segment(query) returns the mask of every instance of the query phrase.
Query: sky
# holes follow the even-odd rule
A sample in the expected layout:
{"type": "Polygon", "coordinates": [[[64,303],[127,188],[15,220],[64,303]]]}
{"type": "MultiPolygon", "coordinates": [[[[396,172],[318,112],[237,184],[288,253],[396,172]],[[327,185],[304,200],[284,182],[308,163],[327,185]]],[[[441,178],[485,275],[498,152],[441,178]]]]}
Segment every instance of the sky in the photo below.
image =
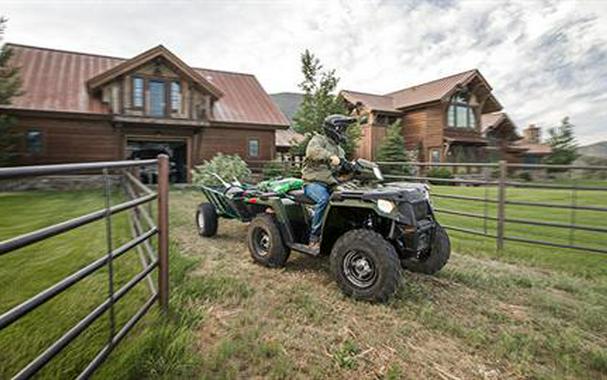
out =
{"type": "Polygon", "coordinates": [[[439,0],[419,1],[314,1],[126,1],[66,1],[0,0],[0,15],[9,18],[4,42],[9,42],[122,57],[129,57],[162,43],[191,66],[252,73],[269,93],[298,91],[298,84],[301,80],[300,53],[309,48],[328,69],[335,69],[340,79],[338,88],[382,94],[473,68],[478,68],[493,88],[494,94],[520,129],[533,122],[545,129],[559,124],[562,117],[569,116],[576,129],[579,142],[585,144],[607,140],[607,0],[589,1],[554,1],[550,0],[490,1],[439,0]]]}

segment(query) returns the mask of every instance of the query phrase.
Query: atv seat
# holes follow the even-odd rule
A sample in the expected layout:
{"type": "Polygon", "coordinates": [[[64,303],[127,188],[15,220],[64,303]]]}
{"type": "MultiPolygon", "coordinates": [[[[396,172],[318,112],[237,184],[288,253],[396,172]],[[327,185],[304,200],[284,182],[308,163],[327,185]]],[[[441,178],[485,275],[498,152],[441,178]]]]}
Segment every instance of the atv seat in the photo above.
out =
{"type": "Polygon", "coordinates": [[[305,190],[301,189],[299,190],[293,190],[288,192],[288,195],[292,197],[296,202],[306,204],[313,205],[317,203],[312,199],[305,195],[304,191],[305,190]]]}

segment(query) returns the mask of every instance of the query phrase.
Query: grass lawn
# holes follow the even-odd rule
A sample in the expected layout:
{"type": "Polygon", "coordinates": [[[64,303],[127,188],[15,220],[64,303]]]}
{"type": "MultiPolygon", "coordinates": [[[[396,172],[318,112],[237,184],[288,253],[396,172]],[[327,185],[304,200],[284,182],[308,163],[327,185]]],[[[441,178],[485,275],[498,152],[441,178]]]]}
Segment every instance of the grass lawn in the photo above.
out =
{"type": "MultiPolygon", "coordinates": [[[[7,254],[0,256],[0,313],[4,312],[107,253],[105,220],[94,223],[7,254]]],[[[78,283],[12,325],[0,332],[0,379],[9,378],[44,350],[50,344],[108,297],[108,273],[104,268],[78,283]]],[[[98,191],[9,193],[0,193],[0,241],[105,207],[102,192],[98,191]]],[[[41,371],[41,378],[74,378],[96,354],[108,340],[108,317],[104,315],[41,371]]],[[[116,304],[117,322],[120,327],[146,299],[148,289],[144,281],[116,304]]],[[[135,249],[114,261],[116,290],[142,269],[135,249]]],[[[113,218],[113,242],[115,248],[131,239],[127,214],[122,213],[113,218]]],[[[114,203],[120,203],[120,198],[116,193],[114,203]]]]}
{"type": "MultiPolygon", "coordinates": [[[[194,211],[202,196],[196,192],[174,190],[171,194],[171,316],[163,322],[153,310],[113,354],[97,374],[96,378],[204,378],[381,378],[492,379],[515,378],[607,378],[607,257],[506,242],[506,251],[497,255],[494,242],[463,234],[451,233],[455,253],[447,266],[435,277],[404,273],[402,286],[392,301],[383,305],[356,302],[343,296],[332,278],[327,261],[293,253],[284,269],[267,269],[253,263],[245,246],[246,225],[222,219],[217,237],[201,239],[194,228],[194,211]]],[[[59,244],[36,250],[37,245],[0,258],[2,288],[11,290],[0,296],[0,312],[104,253],[104,228],[102,223],[79,237],[77,245],[59,244]]],[[[87,283],[76,285],[68,295],[58,297],[53,309],[38,313],[0,333],[0,379],[13,374],[14,370],[106,296],[107,278],[102,274],[87,283]]],[[[72,204],[91,210],[97,208],[102,199],[86,193],[37,195],[11,194],[0,197],[1,208],[12,207],[0,217],[0,231],[15,228],[9,235],[32,229],[39,219],[45,224],[80,213],[72,204]],[[27,206],[31,214],[14,219],[14,215],[27,206]]],[[[90,335],[48,368],[43,378],[73,377],[105,341],[106,317],[90,335]]],[[[452,218],[440,214],[441,222],[469,228],[483,228],[479,221],[452,218]]],[[[434,186],[433,191],[474,195],[483,189],[434,186]]],[[[483,213],[480,209],[435,198],[439,207],[483,213]]],[[[118,262],[135,273],[140,268],[136,255],[124,255],[118,262]]],[[[548,218],[546,210],[530,215],[522,208],[515,217],[548,218]]],[[[506,231],[536,237],[549,232],[525,229],[506,231]]],[[[139,305],[143,299],[120,303],[124,310],[139,305]]],[[[596,236],[583,238],[582,244],[601,244],[596,236]]],[[[137,296],[142,299],[146,289],[143,283],[137,296]]],[[[528,198],[533,193],[510,194],[528,198]]],[[[590,205],[603,199],[587,199],[590,205]]],[[[129,238],[116,233],[115,239],[129,238]]],[[[554,202],[563,195],[554,193],[554,202]]]]}

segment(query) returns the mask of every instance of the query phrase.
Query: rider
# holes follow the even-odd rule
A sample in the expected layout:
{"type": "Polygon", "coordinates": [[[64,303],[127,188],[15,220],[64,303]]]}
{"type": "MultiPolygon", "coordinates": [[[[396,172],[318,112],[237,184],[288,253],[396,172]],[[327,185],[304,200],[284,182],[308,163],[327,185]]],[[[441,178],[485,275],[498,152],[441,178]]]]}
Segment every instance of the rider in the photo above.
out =
{"type": "Polygon", "coordinates": [[[346,131],[349,125],[355,122],[355,118],[342,115],[331,115],[325,118],[323,125],[323,134],[316,133],[310,140],[307,146],[302,172],[302,177],[306,183],[304,190],[305,195],[316,202],[312,222],[309,243],[309,247],[315,249],[319,247],[322,219],[325,210],[328,204],[331,192],[338,183],[335,173],[340,166],[347,164],[344,150],[340,145],[346,142],[346,131]]]}

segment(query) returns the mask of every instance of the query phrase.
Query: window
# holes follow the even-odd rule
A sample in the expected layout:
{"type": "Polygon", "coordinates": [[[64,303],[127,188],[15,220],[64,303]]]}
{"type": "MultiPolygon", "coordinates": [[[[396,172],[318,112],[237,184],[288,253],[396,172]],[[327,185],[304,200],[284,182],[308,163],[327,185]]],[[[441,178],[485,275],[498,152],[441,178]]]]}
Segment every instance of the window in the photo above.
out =
{"type": "Polygon", "coordinates": [[[38,130],[28,130],[26,137],[26,142],[27,152],[30,154],[38,154],[42,153],[43,147],[42,132],[38,130]]]}
{"type": "Polygon", "coordinates": [[[135,77],[133,79],[133,86],[132,99],[133,107],[140,108],[142,108],[144,103],[144,82],[143,78],[135,77]]]}
{"type": "Polygon", "coordinates": [[[248,153],[249,157],[258,157],[259,155],[259,140],[257,139],[250,139],[248,142],[248,153]]]}
{"type": "Polygon", "coordinates": [[[150,80],[149,83],[150,108],[149,112],[151,116],[155,116],[160,117],[165,116],[166,100],[165,82],[158,80],[150,80]]]}
{"type": "Polygon", "coordinates": [[[441,161],[441,154],[440,149],[436,149],[436,148],[430,150],[430,161],[433,163],[440,163],[441,161]]]}
{"type": "Polygon", "coordinates": [[[181,103],[182,99],[181,90],[181,86],[179,82],[173,81],[175,82],[171,82],[171,109],[174,111],[180,111],[181,109],[181,103]]]}
{"type": "Polygon", "coordinates": [[[462,128],[476,128],[476,121],[475,108],[470,103],[468,99],[463,94],[459,93],[452,97],[448,110],[447,121],[449,127],[462,128]]]}

